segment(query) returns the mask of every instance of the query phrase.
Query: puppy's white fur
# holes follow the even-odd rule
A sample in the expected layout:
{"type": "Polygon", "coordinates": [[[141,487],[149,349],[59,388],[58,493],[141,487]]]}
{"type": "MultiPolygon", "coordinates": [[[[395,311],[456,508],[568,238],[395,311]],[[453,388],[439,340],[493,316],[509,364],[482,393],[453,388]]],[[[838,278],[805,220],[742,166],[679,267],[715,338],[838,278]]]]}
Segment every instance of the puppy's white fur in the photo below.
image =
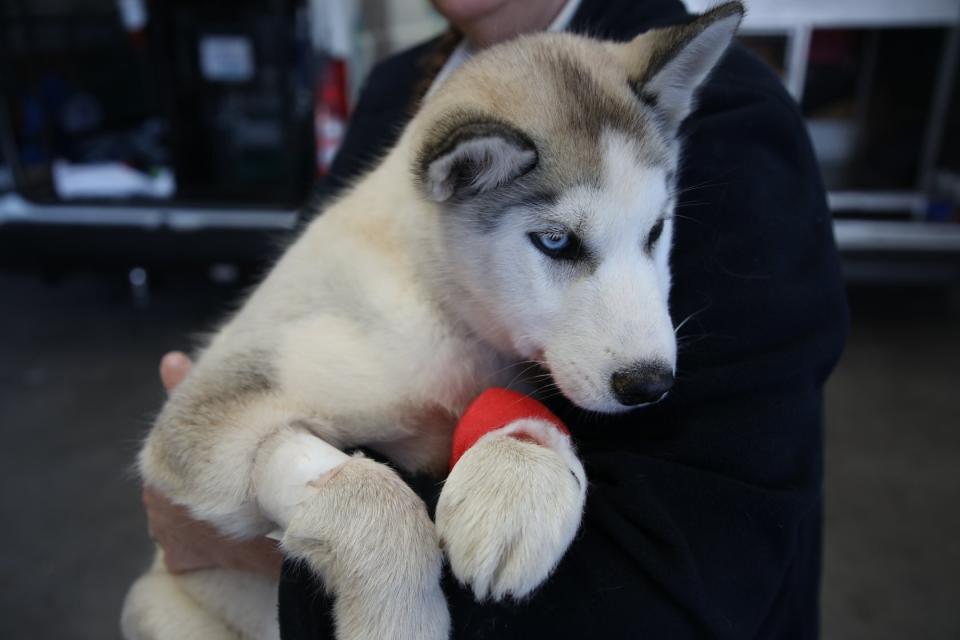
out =
{"type": "MultiPolygon", "coordinates": [[[[375,449],[406,470],[442,474],[449,454],[452,428],[470,400],[487,387],[502,383],[507,364],[525,358],[541,359],[567,397],[589,410],[623,410],[609,384],[611,373],[635,361],[676,362],[668,311],[671,184],[679,155],[674,126],[690,107],[694,89],[730,39],[743,8],[732,3],[703,16],[692,25],[651,32],[625,44],[603,43],[569,35],[539,35],[492,48],[475,57],[431,94],[382,163],[313,221],[242,308],[215,336],[158,417],[139,458],[143,479],[195,514],[235,536],[258,536],[280,527],[284,552],[306,563],[335,595],[334,615],[339,639],[443,640],[449,634],[449,617],[439,583],[442,558],[437,534],[423,504],[389,466],[339,452],[360,445],[375,449]],[[561,264],[531,244],[531,235],[560,228],[579,235],[590,258],[561,264]],[[646,86],[669,87],[669,101],[660,108],[646,86]],[[650,231],[664,218],[665,228],[659,242],[650,231]]],[[[488,434],[463,456],[445,485],[438,509],[438,527],[454,573],[481,598],[525,597],[550,574],[576,533],[586,493],[586,477],[568,438],[534,420],[488,434]],[[536,443],[510,437],[518,429],[534,437],[536,443]]],[[[122,626],[127,639],[276,637],[275,583],[218,569],[171,577],[159,560],[133,587],[125,604],[122,626]]]]}
{"type": "Polygon", "coordinates": [[[460,459],[447,478],[437,509],[437,528],[454,575],[463,583],[470,585],[477,599],[524,598],[548,577],[573,539],[578,528],[586,495],[586,475],[568,437],[544,420],[523,419],[484,435],[460,459]],[[519,435],[532,438],[534,442],[515,438],[519,435]]]}

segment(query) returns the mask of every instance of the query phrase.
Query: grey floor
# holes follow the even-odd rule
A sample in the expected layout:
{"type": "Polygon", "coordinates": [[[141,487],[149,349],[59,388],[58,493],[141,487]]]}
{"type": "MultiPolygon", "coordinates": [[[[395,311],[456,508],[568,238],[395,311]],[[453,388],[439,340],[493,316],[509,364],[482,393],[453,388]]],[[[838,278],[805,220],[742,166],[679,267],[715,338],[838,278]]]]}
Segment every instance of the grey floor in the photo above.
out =
{"type": "Polygon", "coordinates": [[[955,292],[908,293],[877,290],[852,295],[853,326],[846,354],[827,387],[827,498],[823,601],[823,631],[828,640],[867,639],[960,639],[960,299],[955,292]]]}
{"type": "MultiPolygon", "coordinates": [[[[74,276],[52,284],[32,275],[0,274],[0,593],[0,639],[57,638],[107,639],[118,637],[116,622],[125,587],[148,562],[150,551],[138,502],[138,486],[129,469],[139,440],[162,399],[156,373],[157,358],[167,349],[188,345],[191,333],[208,327],[236,295],[231,290],[181,280],[157,284],[148,308],[133,306],[120,278],[74,276]]],[[[960,639],[960,389],[960,300],[955,293],[876,290],[853,295],[854,324],[848,351],[828,389],[827,517],[823,611],[824,637],[829,640],[925,638],[960,639]]]]}

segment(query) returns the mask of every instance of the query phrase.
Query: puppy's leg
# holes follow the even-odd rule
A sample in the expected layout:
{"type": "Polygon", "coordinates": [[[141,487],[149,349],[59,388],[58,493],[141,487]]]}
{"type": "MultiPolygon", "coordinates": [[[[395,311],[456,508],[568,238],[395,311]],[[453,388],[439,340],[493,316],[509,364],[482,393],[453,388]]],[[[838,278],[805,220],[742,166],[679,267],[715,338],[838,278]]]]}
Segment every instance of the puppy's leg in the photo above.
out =
{"type": "Polygon", "coordinates": [[[453,572],[460,582],[471,587],[478,601],[489,597],[499,600],[509,596],[520,600],[542,583],[553,570],[572,541],[579,527],[586,493],[586,476],[568,438],[546,422],[535,419],[523,419],[483,436],[459,459],[447,479],[437,506],[437,529],[453,572]]]}
{"type": "Polygon", "coordinates": [[[445,640],[449,634],[449,615],[439,582],[442,560],[434,528],[423,503],[389,467],[361,457],[355,457],[311,485],[312,495],[300,502],[287,525],[282,544],[287,554],[304,561],[323,578],[326,587],[335,594],[334,612],[338,639],[343,640],[378,640],[384,638],[403,640],[445,640]]]}
{"type": "Polygon", "coordinates": [[[155,487],[176,503],[188,507],[194,516],[214,524],[224,532],[243,537],[262,535],[275,528],[258,504],[254,476],[258,456],[264,444],[299,418],[279,393],[236,391],[224,381],[207,382],[218,375],[215,370],[193,373],[171,396],[157,420],[139,457],[139,466],[145,482],[155,487]]]}
{"type": "Polygon", "coordinates": [[[448,636],[448,614],[439,584],[441,558],[433,527],[422,502],[389,468],[364,459],[350,459],[303,428],[291,426],[309,424],[286,409],[293,404],[271,393],[226,396],[222,401],[204,392],[204,384],[195,384],[176,393],[162,413],[140,458],[145,480],[224,531],[240,535],[259,535],[282,525],[285,549],[308,562],[334,594],[339,639],[384,638],[439,640],[448,636]]]}
{"type": "MultiPolygon", "coordinates": [[[[264,440],[294,419],[270,391],[269,384],[242,384],[238,374],[222,374],[214,369],[197,367],[173,394],[158,418],[139,457],[140,470],[145,482],[159,489],[173,501],[189,508],[194,516],[211,522],[224,531],[239,536],[261,535],[273,528],[258,507],[252,482],[257,450],[264,440]]],[[[127,596],[122,617],[122,630],[126,639],[208,638],[269,637],[257,632],[259,621],[247,626],[248,617],[242,616],[228,624],[223,614],[232,611],[222,606],[225,596],[222,589],[204,589],[212,572],[199,572],[206,575],[176,576],[169,574],[159,560],[150,571],[135,583],[127,596]]],[[[247,380],[255,379],[253,372],[245,374],[247,380]]],[[[243,585],[230,581],[243,591],[243,585]]],[[[262,603],[268,607],[272,599],[262,603]]]]}
{"type": "Polygon", "coordinates": [[[121,629],[124,640],[241,640],[239,630],[232,629],[222,620],[185,592],[174,576],[167,572],[159,553],[151,570],[136,581],[129,591],[125,599],[121,616],[121,629]]]}
{"type": "Polygon", "coordinates": [[[179,575],[171,575],[163,564],[162,552],[158,551],[154,563],[149,572],[136,581],[126,596],[121,617],[121,629],[125,640],[279,640],[279,629],[277,619],[277,585],[275,581],[247,572],[216,569],[201,570],[179,575]]]}

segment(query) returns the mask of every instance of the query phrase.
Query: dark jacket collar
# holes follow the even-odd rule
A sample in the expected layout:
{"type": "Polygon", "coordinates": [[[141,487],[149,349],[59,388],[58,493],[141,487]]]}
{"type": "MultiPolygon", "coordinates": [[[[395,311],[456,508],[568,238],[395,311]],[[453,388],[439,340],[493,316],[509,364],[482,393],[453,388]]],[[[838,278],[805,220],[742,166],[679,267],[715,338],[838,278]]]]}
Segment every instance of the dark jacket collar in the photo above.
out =
{"type": "Polygon", "coordinates": [[[628,40],[645,30],[684,22],[689,19],[689,15],[680,0],[583,0],[574,16],[568,30],[577,33],[617,40],[628,40]]]}

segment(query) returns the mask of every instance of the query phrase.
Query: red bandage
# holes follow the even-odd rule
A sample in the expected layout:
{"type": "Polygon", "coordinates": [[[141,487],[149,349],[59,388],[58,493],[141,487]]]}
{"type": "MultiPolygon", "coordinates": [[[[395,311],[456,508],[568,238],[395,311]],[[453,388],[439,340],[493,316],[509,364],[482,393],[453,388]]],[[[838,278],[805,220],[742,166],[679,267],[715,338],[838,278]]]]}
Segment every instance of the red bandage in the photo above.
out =
{"type": "MultiPolygon", "coordinates": [[[[450,469],[454,466],[463,454],[483,436],[490,432],[502,428],[520,419],[538,419],[548,422],[564,434],[569,435],[569,431],[559,418],[538,401],[508,389],[495,387],[486,390],[471,403],[457,425],[454,433],[450,469]]],[[[513,436],[522,438],[524,434],[520,433],[513,436]]]]}

